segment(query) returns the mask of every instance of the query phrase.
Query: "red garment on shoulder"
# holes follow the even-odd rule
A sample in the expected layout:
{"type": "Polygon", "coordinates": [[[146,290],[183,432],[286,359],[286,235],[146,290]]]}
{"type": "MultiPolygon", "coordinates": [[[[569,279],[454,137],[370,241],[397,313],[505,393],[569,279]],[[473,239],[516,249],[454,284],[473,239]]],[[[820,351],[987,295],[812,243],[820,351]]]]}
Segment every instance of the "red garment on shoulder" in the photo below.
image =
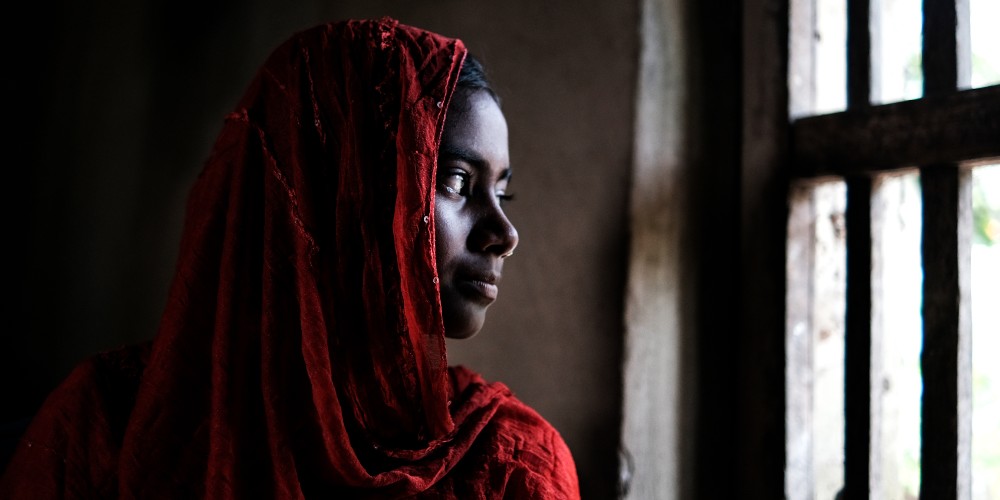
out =
{"type": "Polygon", "coordinates": [[[189,199],[177,270],[158,334],[152,343],[99,355],[84,363],[54,392],[33,421],[0,482],[0,496],[7,498],[503,498],[579,498],[574,463],[558,432],[504,388],[462,368],[448,370],[434,258],[434,173],[444,119],[466,51],[461,42],[384,19],[324,25],[298,34],[271,55],[226,123],[189,199]]]}

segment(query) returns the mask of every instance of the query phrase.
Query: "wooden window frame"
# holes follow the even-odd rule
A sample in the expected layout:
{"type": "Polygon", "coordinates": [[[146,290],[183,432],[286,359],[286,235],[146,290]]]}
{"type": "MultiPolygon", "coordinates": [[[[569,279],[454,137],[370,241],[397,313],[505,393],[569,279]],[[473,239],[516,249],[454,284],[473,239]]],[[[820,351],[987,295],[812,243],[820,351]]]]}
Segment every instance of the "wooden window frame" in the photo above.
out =
{"type": "MultiPolygon", "coordinates": [[[[871,23],[874,3],[867,0],[848,0],[847,87],[847,111],[790,120],[787,153],[771,152],[776,164],[787,161],[790,183],[830,176],[842,177],[847,182],[847,309],[845,325],[845,460],[844,499],[869,498],[877,484],[878,401],[877,366],[880,332],[876,329],[878,282],[873,251],[873,200],[879,174],[905,167],[919,167],[922,183],[923,348],[921,359],[924,392],[921,404],[921,499],[970,498],[971,490],[971,390],[971,320],[970,293],[971,177],[968,162],[1000,157],[1000,86],[961,91],[969,82],[968,0],[923,0],[923,35],[924,98],[885,105],[872,105],[876,78],[871,50],[878,35],[871,23]]],[[[812,31],[789,25],[789,44],[807,43],[812,31]]],[[[803,109],[794,96],[789,96],[793,108],[803,109]]],[[[788,269],[789,277],[809,271],[788,269]]],[[[798,314],[789,301],[789,316],[798,314]]],[[[773,138],[771,144],[782,145],[781,139],[773,138]]],[[[781,55],[787,68],[787,52],[781,55]]]]}

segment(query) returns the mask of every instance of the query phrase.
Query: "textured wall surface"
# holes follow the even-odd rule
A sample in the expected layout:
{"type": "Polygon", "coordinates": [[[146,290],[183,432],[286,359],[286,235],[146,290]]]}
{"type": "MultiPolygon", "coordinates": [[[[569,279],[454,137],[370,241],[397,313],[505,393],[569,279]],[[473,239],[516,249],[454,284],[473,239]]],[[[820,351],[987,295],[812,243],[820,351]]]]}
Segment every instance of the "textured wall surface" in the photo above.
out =
{"type": "Polygon", "coordinates": [[[184,198],[223,120],[268,52],[294,31],[328,20],[385,15],[461,39],[483,60],[502,96],[510,127],[515,199],[508,212],[521,234],[521,245],[508,263],[499,301],[492,308],[484,331],[473,339],[449,344],[451,360],[503,381],[561,431],[575,455],[585,498],[611,498],[614,492],[621,411],[622,299],[626,265],[627,229],[626,203],[631,164],[637,58],[638,2],[569,1],[341,1],[337,2],[102,0],[92,2],[47,4],[43,13],[25,5],[2,21],[9,72],[2,80],[20,126],[12,139],[18,146],[8,182],[14,187],[5,215],[9,234],[21,235],[11,270],[18,292],[3,320],[3,390],[9,403],[0,419],[7,421],[30,415],[43,396],[82,358],[94,352],[153,336],[175,258],[184,198]]]}

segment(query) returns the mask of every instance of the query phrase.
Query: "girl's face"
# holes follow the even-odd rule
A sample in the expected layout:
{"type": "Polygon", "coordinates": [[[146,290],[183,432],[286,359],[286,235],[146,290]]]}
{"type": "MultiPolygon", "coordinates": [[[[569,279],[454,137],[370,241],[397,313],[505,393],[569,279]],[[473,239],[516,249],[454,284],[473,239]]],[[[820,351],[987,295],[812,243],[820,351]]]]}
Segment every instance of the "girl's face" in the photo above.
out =
{"type": "Polygon", "coordinates": [[[446,337],[467,338],[477,333],[484,323],[486,309],[497,297],[504,259],[517,245],[519,235],[503,211],[503,202],[509,198],[508,185],[511,175],[509,161],[507,124],[497,104],[485,91],[465,91],[458,89],[447,114],[438,161],[435,207],[436,258],[446,337]]]}

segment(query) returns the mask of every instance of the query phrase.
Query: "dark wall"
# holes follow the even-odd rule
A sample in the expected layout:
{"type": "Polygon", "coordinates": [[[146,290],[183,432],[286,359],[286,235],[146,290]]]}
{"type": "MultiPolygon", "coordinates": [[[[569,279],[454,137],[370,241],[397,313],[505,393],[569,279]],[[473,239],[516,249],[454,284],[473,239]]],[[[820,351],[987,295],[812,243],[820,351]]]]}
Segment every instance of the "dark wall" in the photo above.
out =
{"type": "Polygon", "coordinates": [[[294,31],[328,20],[386,15],[463,40],[485,62],[503,98],[510,129],[517,198],[508,211],[521,233],[521,246],[508,264],[503,291],[479,337],[449,345],[450,358],[506,383],[561,431],[575,455],[585,498],[613,497],[620,412],[621,304],[625,265],[626,201],[632,134],[637,38],[637,2],[566,1],[348,1],[336,2],[101,0],[16,7],[3,21],[5,65],[2,80],[9,111],[3,133],[7,145],[5,214],[12,296],[6,303],[0,350],[4,398],[2,422],[30,416],[44,397],[79,360],[95,352],[153,336],[173,269],[185,195],[229,109],[269,51],[294,31]]]}

